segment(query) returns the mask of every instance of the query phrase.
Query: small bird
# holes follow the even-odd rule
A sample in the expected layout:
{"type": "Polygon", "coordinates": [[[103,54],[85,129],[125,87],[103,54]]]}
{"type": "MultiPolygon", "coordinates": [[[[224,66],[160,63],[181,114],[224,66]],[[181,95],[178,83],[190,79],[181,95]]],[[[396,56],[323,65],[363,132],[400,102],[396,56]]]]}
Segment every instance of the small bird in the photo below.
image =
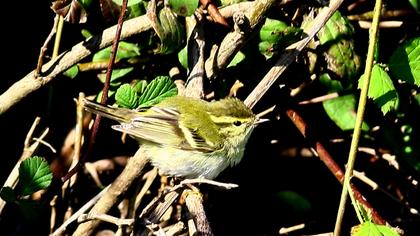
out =
{"type": "Polygon", "coordinates": [[[145,110],[134,110],[105,106],[84,99],[84,106],[87,111],[118,121],[120,125],[112,125],[113,129],[127,133],[138,141],[152,164],[157,167],[162,174],[175,177],[213,179],[229,166],[233,166],[239,163],[243,157],[246,144],[252,132],[258,123],[265,121],[265,119],[259,119],[243,102],[236,98],[227,98],[216,101],[209,102],[199,99],[181,96],[172,96],[145,110]]]}

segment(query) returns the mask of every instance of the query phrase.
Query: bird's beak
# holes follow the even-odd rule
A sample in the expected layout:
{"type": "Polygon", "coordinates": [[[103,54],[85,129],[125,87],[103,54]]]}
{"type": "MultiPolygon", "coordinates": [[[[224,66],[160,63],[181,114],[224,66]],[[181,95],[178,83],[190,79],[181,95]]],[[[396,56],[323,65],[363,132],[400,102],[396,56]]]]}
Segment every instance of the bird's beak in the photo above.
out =
{"type": "Polygon", "coordinates": [[[269,121],[269,119],[257,118],[256,123],[255,121],[255,125],[256,125],[269,121]]]}

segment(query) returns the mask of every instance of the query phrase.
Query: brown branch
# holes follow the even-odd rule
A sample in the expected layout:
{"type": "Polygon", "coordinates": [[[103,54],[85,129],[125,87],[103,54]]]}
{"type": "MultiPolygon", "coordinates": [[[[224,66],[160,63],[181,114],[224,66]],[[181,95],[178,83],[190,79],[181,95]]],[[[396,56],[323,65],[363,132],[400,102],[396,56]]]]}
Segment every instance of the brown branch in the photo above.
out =
{"type": "MultiPolygon", "coordinates": [[[[308,133],[307,123],[303,119],[296,111],[292,109],[288,109],[286,112],[287,115],[294,124],[305,138],[311,141],[311,144],[314,148],[318,155],[320,159],[327,167],[333,174],[340,183],[343,184],[344,178],[344,173],[320,141],[311,140],[311,137],[308,136],[309,132],[308,133]]],[[[385,224],[385,221],[373,207],[367,202],[363,196],[356,187],[352,185],[352,189],[355,197],[372,216],[373,221],[378,224],[385,224]]]]}
{"type": "Polygon", "coordinates": [[[213,235],[213,233],[208,222],[202,202],[203,201],[202,196],[199,192],[192,190],[185,190],[183,194],[187,194],[185,199],[186,205],[193,219],[196,226],[198,236],[199,235],[205,236],[209,236],[213,235]]]}
{"type": "MultiPolygon", "coordinates": [[[[50,82],[62,73],[78,62],[97,51],[111,45],[114,39],[117,26],[112,26],[101,33],[75,45],[68,51],[61,54],[54,60],[47,63],[42,67],[42,71],[39,77],[35,79],[35,70],[26,75],[26,76],[14,84],[6,91],[0,95],[0,115],[4,113],[14,105],[34,91],[36,91],[50,82]]],[[[147,16],[141,16],[125,21],[121,34],[121,39],[125,39],[131,36],[142,32],[151,29],[151,24],[147,16]]]]}

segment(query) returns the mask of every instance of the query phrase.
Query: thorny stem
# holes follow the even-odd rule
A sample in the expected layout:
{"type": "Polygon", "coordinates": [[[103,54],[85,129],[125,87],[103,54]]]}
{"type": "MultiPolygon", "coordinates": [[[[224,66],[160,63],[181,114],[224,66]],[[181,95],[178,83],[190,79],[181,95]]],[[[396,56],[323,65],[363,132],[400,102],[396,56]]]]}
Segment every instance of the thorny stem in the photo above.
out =
{"type": "MultiPolygon", "coordinates": [[[[350,180],[352,175],[358,147],[361,131],[366,104],[374,58],[375,47],[377,39],[379,21],[381,10],[382,4],[382,0],[376,0],[374,10],[374,14],[371,31],[370,33],[368,51],[366,61],[366,65],[364,73],[364,79],[360,96],[359,101],[356,118],[355,128],[353,133],[351,145],[345,174],[343,187],[341,195],[339,207],[334,231],[334,235],[340,235],[341,230],[341,226],[344,215],[347,198],[348,191],[348,187],[350,184],[350,180]]],[[[353,202],[356,211],[358,211],[356,202],[353,202]]]]}
{"type": "MultiPolygon", "coordinates": [[[[101,104],[106,104],[108,97],[108,93],[110,85],[110,81],[113,67],[117,52],[123,24],[124,20],[124,16],[127,8],[127,4],[128,0],[123,0],[123,1],[116,31],[115,39],[112,44],[111,55],[106,73],[105,83],[102,91],[101,104]]],[[[74,168],[69,171],[62,179],[63,183],[72,176],[72,175],[76,173],[81,166],[91,154],[96,137],[97,133],[99,129],[99,125],[101,120],[101,116],[97,114],[95,121],[93,125],[92,132],[89,141],[88,149],[83,157],[74,168]]]]}

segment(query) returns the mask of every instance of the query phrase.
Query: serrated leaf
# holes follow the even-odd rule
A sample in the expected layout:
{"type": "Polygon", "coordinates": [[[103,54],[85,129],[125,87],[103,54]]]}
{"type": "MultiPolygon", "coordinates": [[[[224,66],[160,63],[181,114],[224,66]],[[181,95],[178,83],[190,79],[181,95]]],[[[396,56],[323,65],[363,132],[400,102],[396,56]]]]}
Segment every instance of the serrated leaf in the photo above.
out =
{"type": "Polygon", "coordinates": [[[198,7],[198,4],[199,0],[168,0],[168,4],[169,6],[177,15],[182,16],[191,16],[195,11],[198,7]]]}
{"type": "Polygon", "coordinates": [[[154,105],[166,98],[169,97],[176,95],[178,91],[176,86],[174,82],[167,76],[158,76],[153,80],[149,83],[144,92],[140,97],[139,101],[140,105],[139,108],[144,107],[149,107],[154,105]]]}
{"type": "Polygon", "coordinates": [[[39,190],[47,188],[51,184],[52,180],[52,174],[49,168],[48,164],[44,159],[40,157],[35,156],[26,159],[22,162],[19,168],[19,184],[21,188],[21,195],[25,196],[33,193],[39,190]]]}
{"type": "Polygon", "coordinates": [[[115,99],[117,104],[121,107],[132,109],[134,109],[138,107],[139,103],[139,98],[136,91],[128,84],[124,84],[118,88],[115,95],[115,99]]]}
{"type": "Polygon", "coordinates": [[[5,186],[7,187],[2,187],[0,191],[0,196],[4,201],[9,202],[15,202],[17,198],[15,193],[13,189],[11,187],[5,186]]]}
{"type": "Polygon", "coordinates": [[[371,222],[366,222],[362,224],[351,228],[351,235],[354,236],[399,236],[399,235],[395,230],[388,226],[382,225],[378,225],[371,222]]]}
{"type": "Polygon", "coordinates": [[[405,43],[397,48],[393,53],[390,59],[389,66],[391,72],[396,78],[411,84],[416,84],[414,85],[420,86],[420,37],[409,40],[405,43]]]}
{"type": "Polygon", "coordinates": [[[72,79],[74,79],[77,75],[79,71],[78,67],[79,66],[75,65],[66,70],[63,74],[68,77],[72,79]]]}
{"type": "MultiPolygon", "coordinates": [[[[392,110],[396,110],[399,104],[399,99],[398,94],[393,84],[391,79],[385,70],[382,69],[379,65],[375,64],[372,70],[371,77],[368,94],[368,97],[372,98],[375,103],[381,110],[384,115],[388,113],[388,112],[392,110]]],[[[360,80],[359,78],[358,88],[361,89],[364,80],[364,76],[361,76],[360,80]]]]}
{"type": "MultiPolygon", "coordinates": [[[[356,98],[351,94],[342,96],[329,100],[323,102],[323,107],[330,119],[334,121],[337,126],[341,129],[345,131],[354,129],[356,118],[356,98]]],[[[363,131],[369,131],[369,126],[363,121],[362,128],[363,131]]]]}

